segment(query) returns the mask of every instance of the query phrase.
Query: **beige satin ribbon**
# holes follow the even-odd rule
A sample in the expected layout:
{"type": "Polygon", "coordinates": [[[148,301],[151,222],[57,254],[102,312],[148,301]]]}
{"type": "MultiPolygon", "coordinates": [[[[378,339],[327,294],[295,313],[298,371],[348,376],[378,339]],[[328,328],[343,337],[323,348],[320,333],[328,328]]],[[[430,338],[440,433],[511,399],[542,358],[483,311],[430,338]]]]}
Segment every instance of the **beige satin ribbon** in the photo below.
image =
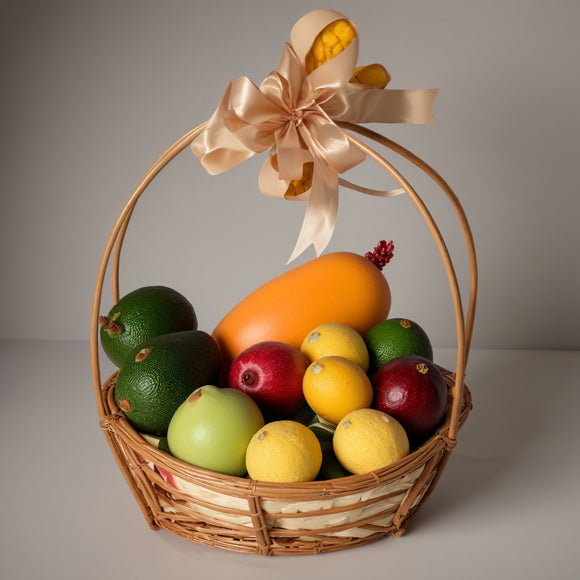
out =
{"type": "Polygon", "coordinates": [[[334,230],[338,209],[338,184],[364,193],[386,197],[401,194],[402,190],[379,191],[357,186],[338,176],[362,162],[367,156],[351,143],[334,121],[346,121],[354,123],[428,123],[434,120],[430,109],[438,90],[397,90],[379,89],[349,82],[353,74],[358,56],[358,33],[345,50],[309,74],[305,70],[305,58],[319,32],[332,22],[346,17],[332,10],[322,9],[309,13],[297,22],[291,32],[291,44],[285,45],[278,69],[270,74],[258,87],[246,77],[237,78],[229,84],[220,102],[201,133],[192,143],[192,151],[211,175],[226,171],[257,153],[271,151],[260,173],[259,188],[264,195],[308,202],[303,224],[295,247],[288,261],[292,261],[312,244],[318,256],[325,250],[334,230]],[[310,190],[298,196],[285,196],[290,181],[302,179],[303,163],[314,162],[314,172],[310,190]]]}

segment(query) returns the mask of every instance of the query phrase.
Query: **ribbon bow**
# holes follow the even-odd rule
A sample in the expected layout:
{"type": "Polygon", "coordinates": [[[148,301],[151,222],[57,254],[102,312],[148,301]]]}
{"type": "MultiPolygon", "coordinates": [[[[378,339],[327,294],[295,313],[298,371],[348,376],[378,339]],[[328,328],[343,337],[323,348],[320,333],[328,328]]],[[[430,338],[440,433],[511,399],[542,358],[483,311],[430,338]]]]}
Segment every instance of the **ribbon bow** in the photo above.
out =
{"type": "Polygon", "coordinates": [[[377,191],[360,188],[338,177],[365,159],[365,154],[352,144],[336,122],[344,120],[353,123],[388,122],[425,123],[434,121],[431,106],[438,89],[420,90],[389,90],[351,82],[358,56],[358,35],[353,23],[349,22],[355,33],[348,46],[333,58],[309,72],[306,63],[317,35],[333,22],[346,19],[343,14],[322,8],[309,13],[296,23],[291,32],[291,44],[286,43],[278,69],[270,74],[258,87],[246,77],[237,78],[229,84],[220,102],[201,133],[192,143],[192,151],[211,175],[226,171],[257,153],[271,151],[260,173],[259,186],[262,193],[271,197],[308,201],[303,224],[295,247],[288,262],[293,260],[312,244],[318,256],[324,251],[333,233],[338,210],[338,184],[374,195],[389,196],[400,194],[403,190],[377,191]],[[291,182],[303,178],[304,169],[309,163],[313,167],[311,187],[299,195],[290,195],[288,187],[291,182]]]}

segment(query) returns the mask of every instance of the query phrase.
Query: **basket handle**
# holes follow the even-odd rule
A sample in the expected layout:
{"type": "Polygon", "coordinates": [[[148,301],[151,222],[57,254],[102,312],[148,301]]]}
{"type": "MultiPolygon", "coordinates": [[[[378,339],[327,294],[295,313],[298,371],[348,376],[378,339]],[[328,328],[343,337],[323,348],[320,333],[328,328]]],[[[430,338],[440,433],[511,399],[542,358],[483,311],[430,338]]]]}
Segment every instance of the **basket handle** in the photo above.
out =
{"type": "MultiPolygon", "coordinates": [[[[408,181],[385,159],[373,149],[349,133],[348,139],[396,180],[419,210],[433,235],[445,267],[453,299],[456,320],[457,346],[456,379],[452,388],[453,399],[448,437],[452,445],[456,438],[462,404],[465,373],[473,328],[477,293],[477,264],[472,234],[465,214],[457,197],[441,176],[421,159],[403,147],[380,134],[358,125],[340,121],[339,126],[375,141],[410,161],[436,183],[448,197],[458,217],[464,234],[470,265],[470,292],[466,319],[464,316],[460,291],[454,267],[443,237],[426,205],[408,181]]],[[[189,146],[198,135],[204,130],[206,123],[202,123],[179,138],[160,155],[140,181],[120,213],[107,240],[98,271],[92,303],[90,349],[93,383],[99,416],[102,420],[105,415],[99,359],[99,318],[104,281],[112,254],[112,292],[113,304],[119,301],[119,267],[121,250],[125,234],[135,206],[139,198],[151,182],[170,161],[189,146]]]]}
{"type": "Polygon", "coordinates": [[[463,232],[470,265],[470,280],[467,314],[465,318],[462,303],[462,298],[455,270],[444,238],[428,208],[415,190],[409,183],[389,162],[360,140],[347,133],[348,139],[392,176],[411,199],[425,220],[436,243],[445,268],[453,300],[456,321],[457,347],[456,375],[453,390],[453,399],[448,437],[453,446],[459,426],[459,417],[463,402],[463,388],[474,323],[477,298],[478,272],[474,242],[470,226],[460,201],[445,180],[430,166],[410,151],[379,133],[353,123],[339,122],[340,126],[370,139],[395,152],[412,163],[436,183],[447,196],[455,211],[463,232]]]}
{"type": "Polygon", "coordinates": [[[141,195],[153,180],[169,162],[190,145],[195,138],[205,127],[205,123],[196,127],[178,139],[163,152],[151,166],[138,184],[123,208],[116,221],[107,240],[102,256],[99,267],[94,291],[91,314],[90,345],[90,353],[93,383],[98,412],[101,419],[105,418],[105,411],[102,396],[102,381],[99,360],[99,319],[104,281],[111,258],[114,250],[112,269],[112,300],[115,305],[119,299],[119,271],[120,255],[125,234],[135,206],[141,195]]]}

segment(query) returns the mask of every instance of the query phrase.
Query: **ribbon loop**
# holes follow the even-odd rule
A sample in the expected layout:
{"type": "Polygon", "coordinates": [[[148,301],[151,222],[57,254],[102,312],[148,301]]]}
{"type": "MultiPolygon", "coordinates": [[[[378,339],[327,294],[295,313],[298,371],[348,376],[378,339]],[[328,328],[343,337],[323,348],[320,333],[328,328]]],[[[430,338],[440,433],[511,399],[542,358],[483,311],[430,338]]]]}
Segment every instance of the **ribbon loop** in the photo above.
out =
{"type": "Polygon", "coordinates": [[[289,263],[312,244],[318,256],[323,252],[333,234],[338,210],[338,192],[339,184],[366,194],[385,196],[398,195],[402,190],[379,192],[352,184],[338,176],[364,161],[366,155],[352,144],[336,122],[367,123],[428,123],[433,121],[431,106],[438,90],[391,90],[374,88],[351,82],[358,57],[358,35],[353,24],[338,12],[322,9],[307,14],[296,23],[291,32],[291,44],[285,44],[278,69],[267,76],[259,87],[243,76],[229,83],[221,100],[201,133],[192,143],[192,151],[211,175],[227,171],[255,154],[270,150],[270,154],[259,175],[259,189],[267,196],[283,198],[290,182],[302,179],[304,163],[313,163],[312,184],[309,191],[291,198],[308,202],[302,227],[289,263]],[[351,41],[328,61],[307,72],[305,62],[319,33],[328,25],[343,20],[356,31],[351,41]]]}

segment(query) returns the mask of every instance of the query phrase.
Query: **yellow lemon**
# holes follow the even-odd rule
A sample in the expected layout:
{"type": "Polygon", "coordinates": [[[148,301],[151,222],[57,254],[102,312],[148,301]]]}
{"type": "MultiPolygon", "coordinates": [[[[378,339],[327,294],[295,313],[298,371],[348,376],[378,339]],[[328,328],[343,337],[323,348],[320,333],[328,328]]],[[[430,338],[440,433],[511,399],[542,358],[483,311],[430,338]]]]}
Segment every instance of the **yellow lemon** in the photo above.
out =
{"type": "Polygon", "coordinates": [[[369,366],[369,355],[367,347],[363,337],[354,329],[344,324],[338,323],[327,323],[319,326],[312,330],[305,338],[301,346],[302,352],[306,354],[312,362],[320,358],[327,356],[342,356],[354,362],[358,365],[366,372],[369,366]]]}
{"type": "Polygon", "coordinates": [[[281,420],[268,423],[254,434],[248,445],[246,452],[246,465],[249,477],[258,481],[281,483],[292,483],[313,481],[317,476],[322,464],[322,451],[319,441],[312,431],[302,424],[292,420],[281,420]]]}
{"type": "Polygon", "coordinates": [[[380,469],[389,465],[407,455],[410,449],[408,437],[400,423],[384,412],[374,409],[360,409],[347,414],[337,425],[333,439],[333,448],[336,456],[343,468],[354,474],[363,474],[380,469]]]}
{"type": "Polygon", "coordinates": [[[303,390],[307,403],[318,416],[336,425],[347,413],[357,409],[370,407],[373,399],[373,390],[370,380],[362,368],[350,360],[340,356],[327,356],[319,359],[309,365],[303,378],[303,390]]]}

